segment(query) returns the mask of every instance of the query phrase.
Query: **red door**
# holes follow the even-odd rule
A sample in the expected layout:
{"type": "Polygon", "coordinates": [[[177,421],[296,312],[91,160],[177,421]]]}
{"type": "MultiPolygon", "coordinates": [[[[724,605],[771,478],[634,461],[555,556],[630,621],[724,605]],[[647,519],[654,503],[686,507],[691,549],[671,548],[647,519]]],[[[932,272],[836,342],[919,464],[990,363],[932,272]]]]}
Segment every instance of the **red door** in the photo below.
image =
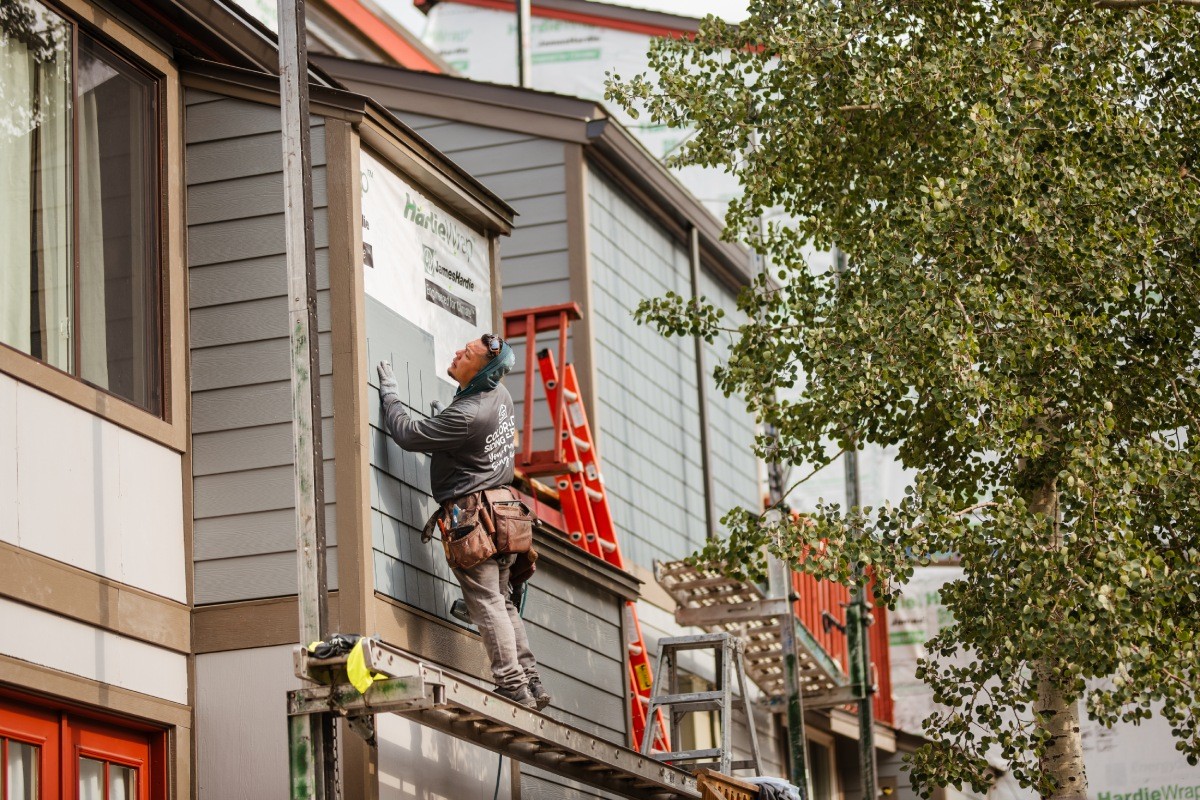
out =
{"type": "Polygon", "coordinates": [[[41,800],[60,797],[59,771],[60,767],[60,714],[11,703],[0,696],[0,791],[0,800],[41,800]]]}
{"type": "Polygon", "coordinates": [[[39,700],[24,702],[6,694],[0,697],[0,800],[158,800],[166,796],[165,736],[162,731],[70,709],[48,707],[39,700]]]}

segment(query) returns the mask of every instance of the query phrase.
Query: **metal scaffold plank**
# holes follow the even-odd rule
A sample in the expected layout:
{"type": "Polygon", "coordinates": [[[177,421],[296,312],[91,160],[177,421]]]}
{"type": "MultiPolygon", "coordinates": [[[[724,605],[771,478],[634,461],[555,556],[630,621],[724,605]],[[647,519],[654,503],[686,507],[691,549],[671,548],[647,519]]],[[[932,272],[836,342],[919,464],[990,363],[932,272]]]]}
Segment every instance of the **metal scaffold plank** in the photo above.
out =
{"type": "Polygon", "coordinates": [[[401,674],[377,681],[363,694],[337,679],[336,666],[326,661],[310,663],[303,648],[296,649],[297,672],[313,677],[335,677],[334,684],[289,692],[289,712],[294,716],[327,711],[355,715],[390,712],[522,762],[548,770],[581,783],[636,800],[692,800],[701,797],[694,778],[686,772],[499,697],[461,677],[422,662],[416,656],[371,640],[364,645],[365,659],[375,670],[386,664],[390,674],[401,674]]]}

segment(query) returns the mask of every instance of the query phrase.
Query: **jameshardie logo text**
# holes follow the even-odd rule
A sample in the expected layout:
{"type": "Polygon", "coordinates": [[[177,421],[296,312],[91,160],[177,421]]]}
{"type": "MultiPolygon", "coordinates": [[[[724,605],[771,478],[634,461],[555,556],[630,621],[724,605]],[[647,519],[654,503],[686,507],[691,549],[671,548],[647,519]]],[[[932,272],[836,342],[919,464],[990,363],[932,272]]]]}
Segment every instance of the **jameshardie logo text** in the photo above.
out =
{"type": "Polygon", "coordinates": [[[468,275],[459,270],[443,264],[434,249],[428,245],[422,245],[422,259],[425,271],[429,276],[439,276],[465,290],[472,293],[476,291],[475,281],[468,275]]]}

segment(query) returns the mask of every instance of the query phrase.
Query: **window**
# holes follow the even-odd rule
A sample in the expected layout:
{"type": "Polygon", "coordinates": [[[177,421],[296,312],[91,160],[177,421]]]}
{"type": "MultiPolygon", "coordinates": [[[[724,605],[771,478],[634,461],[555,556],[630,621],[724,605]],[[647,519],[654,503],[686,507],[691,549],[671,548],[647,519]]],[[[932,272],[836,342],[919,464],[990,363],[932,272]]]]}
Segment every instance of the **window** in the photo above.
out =
{"type": "Polygon", "coordinates": [[[166,796],[165,736],[162,732],[119,725],[80,713],[22,701],[10,696],[0,696],[0,800],[156,800],[166,796]]]}
{"type": "Polygon", "coordinates": [[[160,416],[163,404],[158,217],[160,80],[37,0],[6,0],[0,4],[0,344],[16,349],[160,416]]]}
{"type": "Polygon", "coordinates": [[[811,773],[814,800],[832,800],[834,793],[831,765],[831,758],[832,754],[830,748],[823,744],[809,739],[808,744],[809,766],[811,773]]]}

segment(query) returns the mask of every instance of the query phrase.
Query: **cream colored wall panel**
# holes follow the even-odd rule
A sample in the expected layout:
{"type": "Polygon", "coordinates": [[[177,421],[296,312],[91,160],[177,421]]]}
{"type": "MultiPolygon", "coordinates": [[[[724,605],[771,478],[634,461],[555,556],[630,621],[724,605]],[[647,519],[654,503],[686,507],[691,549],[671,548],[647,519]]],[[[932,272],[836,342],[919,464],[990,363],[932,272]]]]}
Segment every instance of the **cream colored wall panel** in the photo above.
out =
{"type": "MultiPolygon", "coordinates": [[[[43,555],[182,602],[186,601],[186,569],[184,549],[182,460],[180,454],[24,384],[14,382],[14,445],[0,455],[0,480],[9,450],[16,466],[15,490],[0,488],[0,524],[15,513],[15,544],[43,555]],[[15,491],[15,501],[6,502],[4,491],[15,491]]],[[[0,387],[0,426],[5,426],[4,389],[0,387]]]]}
{"type": "Polygon", "coordinates": [[[0,651],[5,655],[90,679],[182,704],[187,704],[187,660],[183,655],[8,600],[0,598],[0,651]]]}
{"type": "Polygon", "coordinates": [[[393,714],[377,715],[379,800],[407,800],[411,798],[491,798],[496,785],[498,769],[502,769],[498,798],[511,798],[509,766],[495,753],[393,714]]]}
{"type": "Polygon", "coordinates": [[[14,545],[18,544],[17,483],[17,450],[16,395],[17,382],[5,375],[0,374],[0,540],[14,545]]]}
{"type": "Polygon", "coordinates": [[[185,603],[186,591],[182,488],[182,463],[179,455],[135,434],[121,431],[119,459],[120,467],[120,497],[119,538],[122,555],[121,581],[185,603]]]}
{"type": "Polygon", "coordinates": [[[116,579],[120,579],[120,550],[104,532],[117,530],[119,483],[118,443],[115,426],[22,383],[17,387],[18,515],[19,545],[47,556],[116,579]]]}
{"type": "Polygon", "coordinates": [[[289,793],[287,749],[286,692],[300,686],[294,675],[290,645],[198,655],[195,666],[196,700],[197,756],[198,800],[287,800],[289,793]]]}

